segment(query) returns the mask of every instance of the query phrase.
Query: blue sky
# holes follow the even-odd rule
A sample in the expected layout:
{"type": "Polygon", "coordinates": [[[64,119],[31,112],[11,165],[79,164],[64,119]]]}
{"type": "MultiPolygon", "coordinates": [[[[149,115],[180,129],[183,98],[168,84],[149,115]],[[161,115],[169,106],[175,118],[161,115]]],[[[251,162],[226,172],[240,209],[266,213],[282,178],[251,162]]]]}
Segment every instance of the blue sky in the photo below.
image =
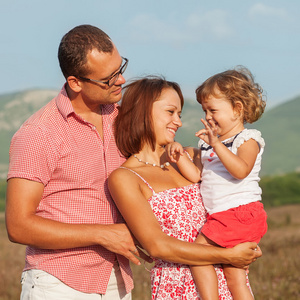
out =
{"type": "Polygon", "coordinates": [[[34,88],[49,88],[60,89],[64,82],[57,62],[57,48],[62,36],[73,27],[80,24],[92,24],[104,30],[113,40],[122,56],[129,58],[129,65],[125,74],[126,79],[151,74],[163,74],[168,80],[177,81],[181,86],[186,98],[195,99],[194,91],[207,77],[238,65],[243,65],[249,68],[267,93],[268,108],[299,95],[300,95],[300,0],[294,0],[225,0],[221,1],[181,0],[116,0],[112,1],[94,0],[54,0],[50,1],[34,0],[0,0],[0,38],[1,42],[0,53],[0,94],[34,88]]]}

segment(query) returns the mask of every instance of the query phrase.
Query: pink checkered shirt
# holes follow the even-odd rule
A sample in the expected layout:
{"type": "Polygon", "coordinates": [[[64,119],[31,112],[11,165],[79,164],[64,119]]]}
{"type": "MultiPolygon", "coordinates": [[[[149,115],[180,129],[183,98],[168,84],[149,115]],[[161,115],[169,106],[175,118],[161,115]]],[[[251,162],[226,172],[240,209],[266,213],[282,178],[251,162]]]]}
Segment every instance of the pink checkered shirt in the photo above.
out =
{"type": "MultiPolygon", "coordinates": [[[[103,141],[93,125],[85,121],[78,115],[74,111],[64,87],[60,94],[26,121],[12,139],[10,151],[10,165],[7,179],[17,177],[44,183],[44,190],[42,198],[37,208],[36,214],[42,217],[72,224],[108,224],[124,222],[110,195],[107,184],[107,179],[110,173],[121,165],[125,160],[116,147],[112,129],[113,122],[117,114],[117,104],[103,105],[102,110],[104,137],[103,141]]],[[[117,255],[100,246],[94,246],[63,250],[50,250],[33,248],[29,246],[26,250],[26,262],[24,270],[33,269],[41,269],[53,275],[76,290],[83,292],[105,294],[114,261],[118,259],[127,292],[133,288],[132,275],[128,260],[122,256],[117,255]]]]}

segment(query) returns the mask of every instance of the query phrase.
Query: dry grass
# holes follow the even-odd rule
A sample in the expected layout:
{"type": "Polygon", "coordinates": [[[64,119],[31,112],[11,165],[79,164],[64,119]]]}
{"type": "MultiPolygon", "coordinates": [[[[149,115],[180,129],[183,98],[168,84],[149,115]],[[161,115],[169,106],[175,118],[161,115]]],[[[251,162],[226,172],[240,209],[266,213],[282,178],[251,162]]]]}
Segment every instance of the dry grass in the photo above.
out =
{"type": "Polygon", "coordinates": [[[263,257],[250,267],[250,279],[253,290],[257,300],[263,299],[274,300],[280,300],[284,299],[293,300],[300,299],[300,262],[299,258],[300,246],[300,205],[293,205],[274,208],[268,211],[269,221],[269,229],[266,235],[262,240],[260,245],[263,252],[263,257]]]}
{"type": "Polygon", "coordinates": [[[24,264],[25,246],[14,244],[9,241],[7,237],[4,220],[4,213],[0,213],[0,284],[0,300],[14,300],[19,299],[20,295],[20,284],[21,274],[24,264]]]}
{"type": "MultiPolygon", "coordinates": [[[[260,243],[264,256],[250,267],[250,281],[256,300],[293,300],[300,299],[300,261],[299,257],[300,247],[300,205],[294,205],[268,209],[268,217],[269,229],[266,235],[260,243]]],[[[0,217],[0,300],[14,300],[19,298],[20,290],[20,284],[19,284],[21,273],[24,263],[24,255],[25,247],[20,245],[13,244],[8,241],[5,229],[3,214],[0,217]]],[[[150,289],[149,272],[142,267],[133,266],[135,284],[135,288],[133,292],[133,300],[146,300],[150,299],[150,289]]]]}

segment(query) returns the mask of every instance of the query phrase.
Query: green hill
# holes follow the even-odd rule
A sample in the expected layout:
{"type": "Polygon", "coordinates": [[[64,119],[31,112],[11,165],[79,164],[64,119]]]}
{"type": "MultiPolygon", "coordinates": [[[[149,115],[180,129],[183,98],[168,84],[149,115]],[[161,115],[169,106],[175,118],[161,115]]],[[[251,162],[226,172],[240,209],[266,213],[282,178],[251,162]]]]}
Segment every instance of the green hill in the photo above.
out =
{"type": "Polygon", "coordinates": [[[282,104],[268,111],[253,127],[258,128],[262,133],[266,143],[265,152],[263,156],[263,174],[283,174],[292,171],[300,172],[300,119],[299,115],[300,111],[300,97],[297,98],[282,104]]]}
{"type": "Polygon", "coordinates": [[[263,202],[266,207],[286,205],[287,204],[300,204],[300,173],[289,173],[284,175],[266,176],[263,177],[260,183],[262,190],[262,196],[263,202]]]}
{"type": "MultiPolygon", "coordinates": [[[[261,131],[266,143],[265,152],[263,156],[262,175],[273,175],[300,171],[300,143],[299,139],[300,123],[300,119],[298,115],[300,111],[300,97],[298,97],[266,111],[261,119],[252,126],[246,126],[255,128],[261,131]]],[[[8,156],[10,141],[13,135],[23,122],[34,112],[44,105],[50,100],[57,95],[57,91],[53,90],[28,90],[22,92],[0,95],[0,178],[5,178],[8,166],[8,156]]],[[[194,100],[186,100],[183,110],[182,118],[183,126],[179,130],[177,134],[176,139],[184,145],[189,146],[197,147],[198,138],[194,135],[196,131],[204,127],[200,121],[204,116],[201,106],[194,100]]]]}
{"type": "Polygon", "coordinates": [[[0,95],[0,138],[1,142],[0,147],[0,178],[5,178],[7,172],[9,156],[8,157],[10,141],[13,135],[18,129],[21,125],[32,113],[36,111],[47,103],[51,99],[57,95],[57,91],[51,90],[28,90],[20,92],[12,93],[0,95]]]}

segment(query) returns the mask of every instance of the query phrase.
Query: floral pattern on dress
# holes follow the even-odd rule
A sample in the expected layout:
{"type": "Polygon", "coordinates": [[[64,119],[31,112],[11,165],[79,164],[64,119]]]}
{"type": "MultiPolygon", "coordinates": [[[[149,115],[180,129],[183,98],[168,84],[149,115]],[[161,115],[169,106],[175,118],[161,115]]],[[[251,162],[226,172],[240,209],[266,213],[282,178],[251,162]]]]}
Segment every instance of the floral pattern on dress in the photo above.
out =
{"type": "MultiPolygon", "coordinates": [[[[194,242],[202,227],[206,219],[206,212],[200,194],[200,184],[194,184],[187,186],[167,190],[158,193],[154,193],[152,197],[148,199],[154,213],[163,231],[170,236],[185,241],[194,242]]],[[[196,289],[190,269],[188,265],[171,263],[156,259],[155,264],[151,271],[152,295],[153,300],[163,299],[167,300],[172,299],[190,300],[201,299],[196,289]]],[[[218,279],[220,300],[228,300],[232,299],[231,293],[228,289],[223,271],[220,266],[215,266],[218,279]]]]}

